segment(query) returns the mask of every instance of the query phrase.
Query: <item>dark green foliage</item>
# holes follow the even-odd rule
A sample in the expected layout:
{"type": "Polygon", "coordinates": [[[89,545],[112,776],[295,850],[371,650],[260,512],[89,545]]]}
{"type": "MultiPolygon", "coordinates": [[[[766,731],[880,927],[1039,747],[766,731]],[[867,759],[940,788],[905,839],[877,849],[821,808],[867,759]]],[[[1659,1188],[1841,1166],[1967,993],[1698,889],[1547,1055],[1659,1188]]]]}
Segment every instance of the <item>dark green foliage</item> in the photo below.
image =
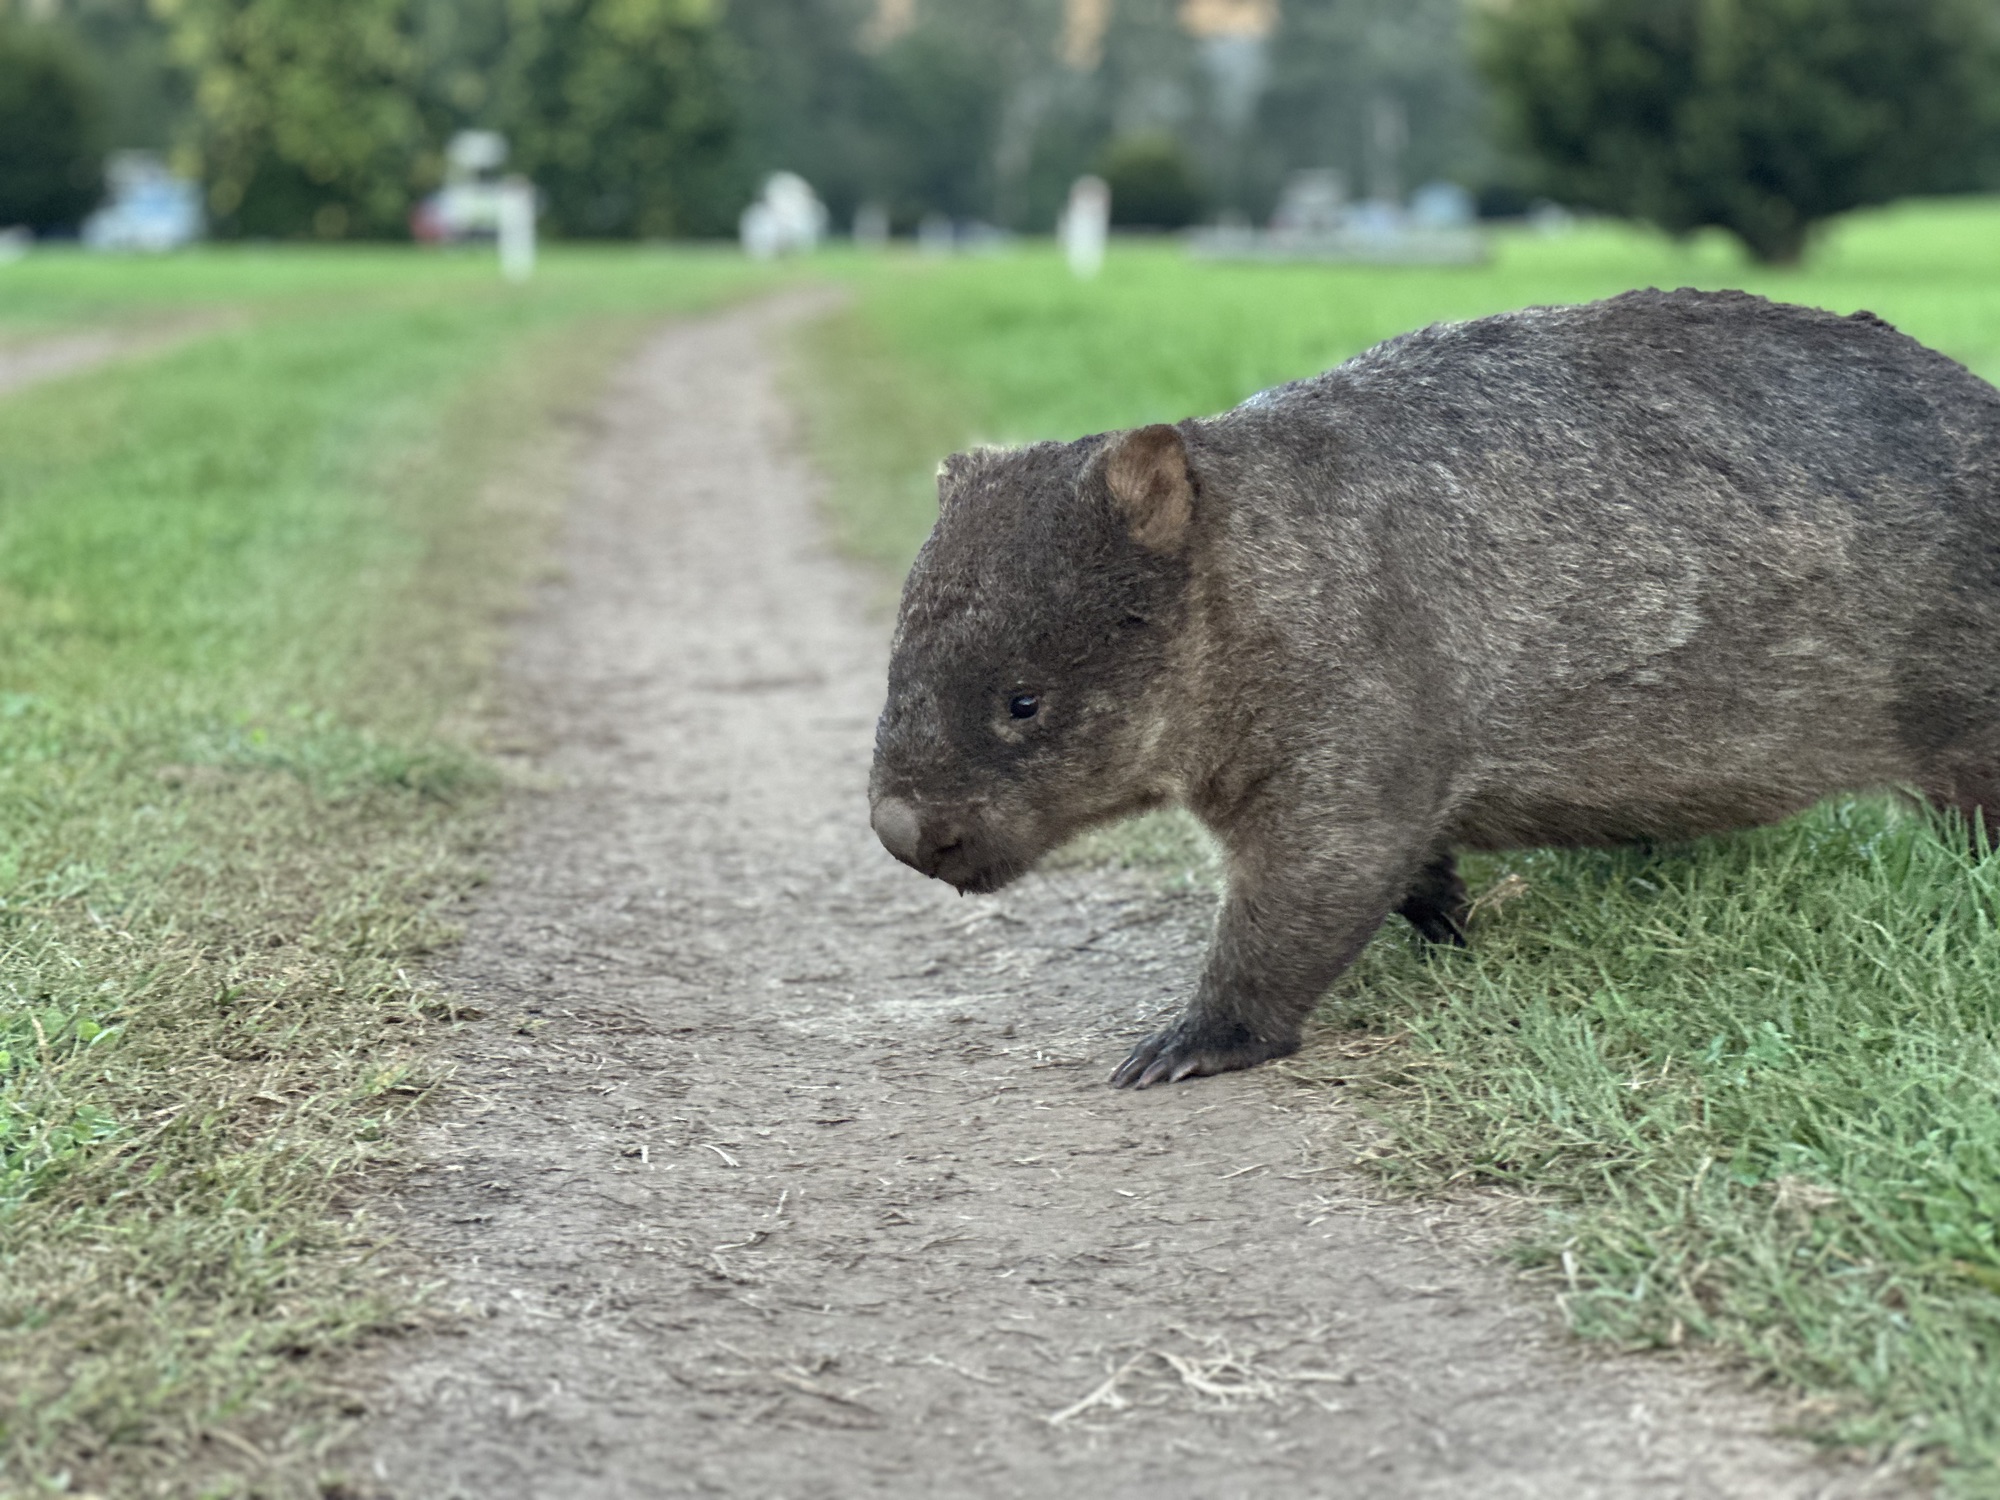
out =
{"type": "Polygon", "coordinates": [[[415,187],[428,163],[422,120],[412,94],[418,66],[405,0],[344,0],[337,6],[310,0],[163,0],[161,10],[172,20],[175,54],[194,76],[204,175],[213,225],[224,235],[339,238],[401,234],[415,187]]]}
{"type": "MultiPolygon", "coordinates": [[[[872,23],[873,0],[733,0],[726,22],[744,64],[735,94],[747,158],[759,171],[796,170],[815,186],[841,224],[864,202],[879,202],[905,230],[927,212],[1019,224],[1029,158],[1045,132],[1057,67],[1053,53],[1061,6],[1049,0],[922,0],[908,30],[884,32],[872,23]]],[[[1070,165],[1069,177],[1085,168],[1100,138],[1092,134],[1070,165]]],[[[1069,178],[1065,176],[1047,206],[1044,229],[1069,178]]]]}
{"type": "Polygon", "coordinates": [[[876,171],[872,194],[886,202],[897,218],[910,223],[927,210],[957,218],[991,218],[994,214],[993,144],[1004,103],[1004,79],[995,67],[992,54],[958,31],[942,26],[922,27],[885,50],[873,63],[862,103],[862,120],[874,133],[876,171]]]}
{"type": "Polygon", "coordinates": [[[0,15],[0,227],[24,225],[38,233],[74,228],[102,194],[102,164],[105,147],[105,102],[77,52],[64,37],[46,27],[20,23],[0,15]]]}
{"type": "Polygon", "coordinates": [[[513,165],[542,186],[548,223],[559,233],[582,236],[655,237],[728,233],[750,192],[734,152],[736,130],[728,88],[730,61],[706,0],[538,0],[512,7],[513,26],[502,59],[490,123],[509,134],[513,165]]]}
{"type": "Polygon", "coordinates": [[[461,128],[498,129],[510,142],[508,169],[528,176],[543,190],[544,228],[571,237],[688,236],[731,232],[752,187],[731,87],[743,69],[740,51],[719,27],[710,0],[411,0],[421,69],[419,93],[430,138],[439,143],[461,128]]]}
{"type": "Polygon", "coordinates": [[[148,0],[64,0],[51,24],[67,34],[80,50],[105,100],[108,144],[114,149],[138,148],[160,150],[173,146],[189,122],[192,104],[187,77],[171,63],[168,28],[148,0]]]}
{"type": "Polygon", "coordinates": [[[861,119],[861,103],[870,62],[857,43],[872,8],[870,0],[732,0],[723,20],[739,62],[735,82],[744,157],[761,171],[792,170],[806,176],[827,202],[838,222],[846,223],[858,203],[878,192],[871,130],[861,119]]]}
{"type": "Polygon", "coordinates": [[[1971,0],[1521,0],[1483,11],[1479,55],[1514,140],[1534,159],[1540,189],[1563,201],[1644,219],[1675,233],[1712,225],[1731,230],[1762,261],[1787,264],[1799,259],[1813,224],[1851,208],[1911,193],[1962,186],[1986,127],[1986,102],[1996,85],[1995,49],[1971,0]]]}
{"type": "Polygon", "coordinates": [[[400,236],[413,200],[439,180],[441,147],[452,131],[471,126],[499,129],[510,138],[510,167],[531,176],[542,190],[550,229],[577,236],[664,236],[726,232],[747,196],[728,88],[731,64],[708,0],[348,0],[334,7],[311,0],[162,0],[179,59],[194,75],[203,166],[214,222],[223,234],[286,237],[400,236]]]}
{"type": "Polygon", "coordinates": [[[862,202],[880,202],[903,230],[929,212],[1047,232],[1074,177],[1091,169],[1112,132],[1113,104],[1128,96],[1186,93],[1190,43],[1174,28],[1169,0],[1125,0],[1116,9],[1099,64],[1089,69],[1067,67],[1059,57],[1065,7],[1060,0],[920,0],[908,30],[885,33],[872,23],[873,0],[731,0],[727,23],[747,63],[738,96],[748,158],[761,169],[794,169],[814,184],[842,224],[862,202]]]}
{"type": "Polygon", "coordinates": [[[1173,230],[1193,224],[1202,214],[1205,197],[1185,153],[1169,135],[1150,135],[1126,138],[1115,143],[1104,153],[1099,170],[1111,190],[1111,212],[1113,225],[1173,230]]]}

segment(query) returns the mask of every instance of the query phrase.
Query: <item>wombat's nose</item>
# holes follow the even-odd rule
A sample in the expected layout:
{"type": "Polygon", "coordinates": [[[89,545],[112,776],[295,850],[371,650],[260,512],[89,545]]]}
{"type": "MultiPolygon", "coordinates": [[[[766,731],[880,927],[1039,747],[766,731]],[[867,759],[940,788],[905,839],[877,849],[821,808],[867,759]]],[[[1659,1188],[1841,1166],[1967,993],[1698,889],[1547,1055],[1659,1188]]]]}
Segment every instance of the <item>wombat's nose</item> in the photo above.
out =
{"type": "Polygon", "coordinates": [[[909,801],[889,795],[877,801],[872,807],[871,824],[885,849],[901,862],[921,870],[924,851],[921,824],[917,810],[909,801]]]}

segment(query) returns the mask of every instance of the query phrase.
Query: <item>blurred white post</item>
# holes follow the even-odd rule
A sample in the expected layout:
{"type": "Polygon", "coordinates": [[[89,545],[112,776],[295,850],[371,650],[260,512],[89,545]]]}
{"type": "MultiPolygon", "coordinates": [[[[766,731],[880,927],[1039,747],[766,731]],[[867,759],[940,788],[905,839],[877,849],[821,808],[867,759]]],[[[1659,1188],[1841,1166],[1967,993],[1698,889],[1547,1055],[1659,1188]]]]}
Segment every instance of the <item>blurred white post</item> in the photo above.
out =
{"type": "Polygon", "coordinates": [[[524,177],[510,177],[500,184],[497,193],[497,235],[501,269],[504,279],[518,284],[527,281],[533,273],[536,255],[535,234],[535,189],[524,177]]]}
{"type": "Polygon", "coordinates": [[[768,204],[760,200],[748,206],[742,213],[739,223],[740,239],[745,252],[753,259],[763,261],[772,260],[780,251],[780,230],[776,219],[768,204]]]}
{"type": "Polygon", "coordinates": [[[1058,235],[1072,274],[1079,279],[1093,279],[1102,268],[1109,225],[1111,197],[1108,185],[1097,176],[1083,176],[1074,182],[1058,226],[1058,235]]]}
{"type": "Polygon", "coordinates": [[[827,210],[808,183],[793,172],[775,172],[766,179],[760,198],[745,209],[738,223],[743,250],[754,259],[764,260],[787,254],[805,254],[815,250],[827,231],[827,210]]]}

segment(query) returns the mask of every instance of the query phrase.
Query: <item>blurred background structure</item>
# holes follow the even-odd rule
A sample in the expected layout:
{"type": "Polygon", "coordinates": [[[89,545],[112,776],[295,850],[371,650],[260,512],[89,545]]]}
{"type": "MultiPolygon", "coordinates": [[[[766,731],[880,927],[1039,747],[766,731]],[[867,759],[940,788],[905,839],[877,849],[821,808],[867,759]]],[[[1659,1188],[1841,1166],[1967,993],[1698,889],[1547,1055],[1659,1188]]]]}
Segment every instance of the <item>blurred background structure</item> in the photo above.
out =
{"type": "Polygon", "coordinates": [[[576,239],[731,236],[775,172],[797,174],[839,229],[867,243],[920,231],[930,247],[1051,229],[1080,176],[1108,183],[1115,229],[1316,224],[1367,234],[1418,220],[1451,229],[1471,203],[1484,215],[1523,214],[1539,202],[1642,218],[1675,232],[1719,224],[1773,263],[1798,258],[1814,223],[1850,207],[1911,193],[1984,189],[2000,183],[2000,0],[340,0],[0,0],[0,226],[71,235],[110,203],[96,243],[164,244],[196,225],[219,237],[347,239],[436,236],[439,207],[469,190],[448,149],[468,132],[504,141],[509,170],[535,183],[544,231],[576,239]],[[175,177],[198,184],[198,197],[169,208],[175,177]]]}

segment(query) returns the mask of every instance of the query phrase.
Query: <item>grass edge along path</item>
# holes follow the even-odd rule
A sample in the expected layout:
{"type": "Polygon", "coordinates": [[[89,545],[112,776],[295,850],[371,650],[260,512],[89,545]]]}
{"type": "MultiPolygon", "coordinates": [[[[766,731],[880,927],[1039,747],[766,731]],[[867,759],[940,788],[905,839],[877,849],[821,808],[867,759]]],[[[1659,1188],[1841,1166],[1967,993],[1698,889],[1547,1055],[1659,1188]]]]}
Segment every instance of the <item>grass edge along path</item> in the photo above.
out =
{"type": "Polygon", "coordinates": [[[396,1160],[395,1126],[438,1078],[434,1049],[452,1002],[424,981],[421,959],[444,942],[496,816],[499,784],[476,740],[500,611],[516,602],[561,500],[564,433],[619,353],[663,311],[724,296],[744,279],[726,269],[692,276],[685,294],[648,292],[623,316],[604,306],[556,307],[485,334],[448,309],[329,306],[278,317],[160,359],[0,403],[0,793],[12,810],[0,842],[0,1495],[321,1495],[320,1456],[354,1401],[333,1382],[339,1350],[410,1315],[405,1292],[372,1261],[379,1244],[358,1189],[367,1171],[396,1160]]]}
{"type": "MultiPolygon", "coordinates": [[[[1480,907],[1472,953],[1419,955],[1394,919],[1321,1007],[1319,1028],[1282,1083],[1366,1108],[1381,1126],[1366,1167],[1399,1192],[1484,1183],[1521,1196],[1532,1224],[1514,1253],[1579,1334],[1637,1349],[1705,1350],[1802,1397],[1791,1409],[1801,1431],[1940,1478],[1952,1493],[2000,1495],[2000,860],[1971,861],[1957,835],[1892,802],[1831,803],[1781,826],[1675,849],[1520,853],[1465,862],[1480,907]]],[[[1763,275],[1707,241],[1679,247],[1611,225],[1552,243],[1515,239],[1487,270],[1190,266],[1167,250],[1115,251],[1100,287],[1078,287],[1036,260],[880,267],[853,304],[802,342],[798,377],[843,542],[895,577],[935,517],[930,477],[941,452],[990,435],[1016,442],[1218,410],[1261,386],[1323,368],[1402,328],[1535,302],[1581,301],[1642,284],[1735,286],[1846,311],[1865,305],[1994,378],[2000,355],[2000,204],[1914,204],[1841,225],[1804,273],[1763,275]]],[[[1182,820],[1153,818],[1095,834],[1055,857],[1151,869],[1176,881],[1214,878],[1205,841],[1182,820]]]]}

